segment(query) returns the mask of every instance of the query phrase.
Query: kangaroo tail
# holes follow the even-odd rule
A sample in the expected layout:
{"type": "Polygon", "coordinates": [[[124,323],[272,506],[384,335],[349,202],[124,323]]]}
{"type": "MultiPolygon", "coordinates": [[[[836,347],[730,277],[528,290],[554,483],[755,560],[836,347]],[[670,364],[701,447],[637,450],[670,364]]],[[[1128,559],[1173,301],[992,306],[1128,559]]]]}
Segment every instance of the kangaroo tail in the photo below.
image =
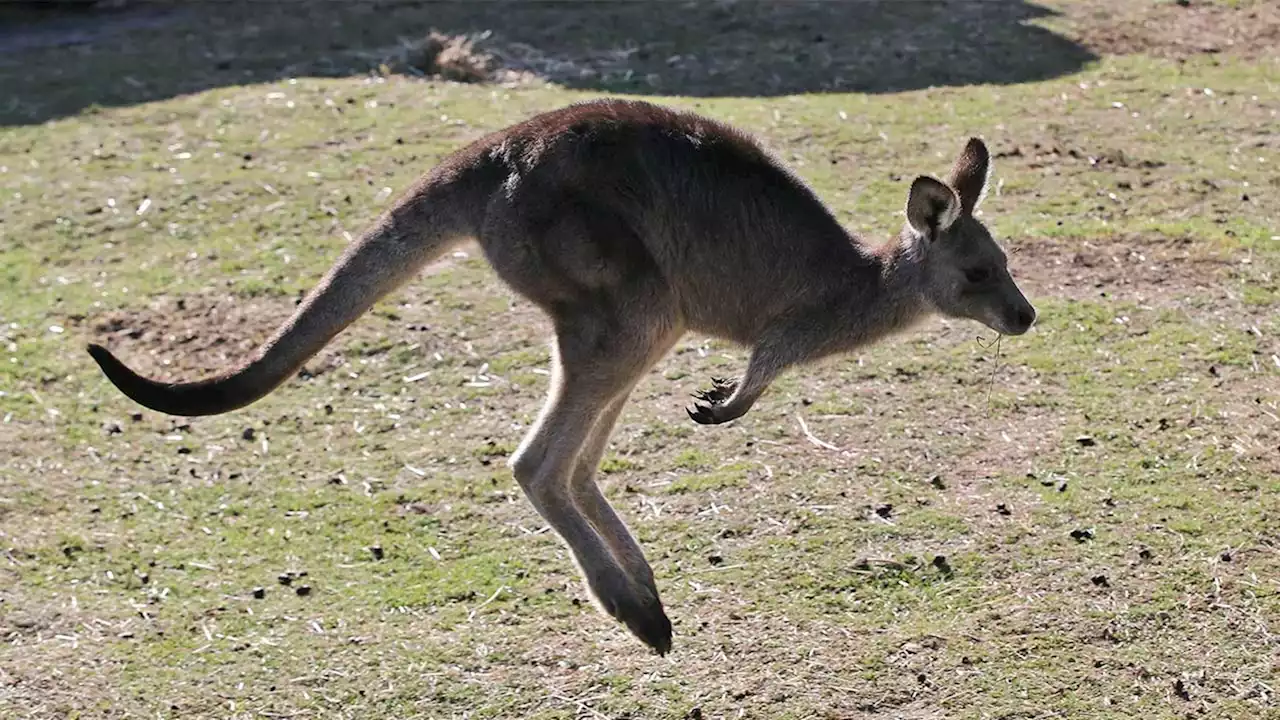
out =
{"type": "Polygon", "coordinates": [[[243,407],[264,397],[296,372],[327,343],[382,298],[401,286],[423,267],[478,231],[476,218],[457,204],[467,202],[446,186],[423,183],[400,200],[343,253],[337,262],[303,300],[295,312],[245,364],[221,374],[194,382],[165,383],[140,376],[99,345],[89,344],[88,351],[110,381],[129,398],[148,408],[171,415],[196,416],[219,414],[243,407]]]}

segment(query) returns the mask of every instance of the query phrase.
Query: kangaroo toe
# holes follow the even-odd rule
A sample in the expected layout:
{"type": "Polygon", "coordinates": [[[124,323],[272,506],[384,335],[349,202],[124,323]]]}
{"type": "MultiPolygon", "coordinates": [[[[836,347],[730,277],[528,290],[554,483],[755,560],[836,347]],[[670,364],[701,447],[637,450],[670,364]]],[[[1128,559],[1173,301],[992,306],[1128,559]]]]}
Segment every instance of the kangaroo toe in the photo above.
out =
{"type": "Polygon", "coordinates": [[[641,606],[629,609],[622,620],[633,634],[661,656],[665,656],[672,649],[672,625],[659,599],[653,597],[653,600],[641,606]]]}
{"type": "Polygon", "coordinates": [[[732,397],[738,386],[738,380],[713,377],[711,389],[695,391],[694,397],[702,402],[696,402],[693,408],[686,408],[687,412],[694,421],[703,424],[717,424],[725,422],[730,418],[724,417],[720,409],[728,399],[732,397]]]}
{"type": "Polygon", "coordinates": [[[665,655],[672,648],[672,627],[656,591],[639,585],[624,576],[597,578],[588,582],[589,587],[602,609],[612,617],[625,625],[632,634],[661,655],[665,655]]]}
{"type": "Polygon", "coordinates": [[[695,403],[693,407],[685,409],[691,419],[700,424],[718,424],[720,421],[716,418],[715,411],[715,406],[699,403],[695,403]]]}
{"type": "Polygon", "coordinates": [[[736,390],[738,382],[736,379],[727,379],[716,377],[711,378],[712,386],[709,390],[698,391],[695,396],[707,402],[714,404],[719,404],[724,402],[730,398],[736,390]]]}

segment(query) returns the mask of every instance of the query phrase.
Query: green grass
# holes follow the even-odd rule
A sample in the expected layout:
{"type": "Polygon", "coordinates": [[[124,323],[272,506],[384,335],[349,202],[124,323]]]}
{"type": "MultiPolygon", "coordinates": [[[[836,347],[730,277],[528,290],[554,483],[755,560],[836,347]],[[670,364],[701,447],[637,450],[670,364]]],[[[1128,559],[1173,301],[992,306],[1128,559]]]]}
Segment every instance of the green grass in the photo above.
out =
{"type": "MultiPolygon", "coordinates": [[[[575,82],[469,86],[401,75],[268,78],[272,47],[217,24],[260,75],[231,81],[187,57],[147,82],[178,89],[138,102],[113,74],[137,73],[137,53],[171,50],[183,36],[139,30],[128,53],[99,50],[90,68],[51,48],[0,63],[0,81],[22,90],[0,133],[0,446],[0,713],[6,717],[769,718],[1264,717],[1276,704],[1280,489],[1280,255],[1274,125],[1280,65],[1245,46],[1217,54],[1108,53],[1048,77],[870,92],[825,91],[797,65],[783,79],[814,91],[733,96],[690,81],[687,94],[654,98],[727,120],[757,134],[819,192],[843,222],[875,239],[896,231],[911,176],[943,173],[969,134],[983,135],[998,156],[984,215],[1013,250],[1012,268],[1041,313],[1036,331],[989,349],[973,324],[934,321],[908,335],[782,378],[747,417],[725,427],[694,426],[681,409],[709,377],[742,372],[744,350],[690,335],[635,390],[603,463],[600,483],[646,548],[675,627],[675,653],[659,660],[591,606],[568,555],[525,500],[504,464],[538,410],[548,382],[547,321],[500,285],[476,253],[448,259],[354,325],[295,379],[256,405],[226,416],[182,420],[138,410],[103,379],[82,348],[102,339],[143,371],[187,378],[233,363],[271,331],[353,235],[418,175],[463,142],[542,110],[602,94],[575,82]],[[99,106],[81,102],[100,73],[99,106]]],[[[1100,33],[1094,4],[1063,4],[1033,25],[1088,42],[1100,33]]],[[[658,65],[698,44],[668,16],[672,44],[654,44],[658,65]]],[[[1120,19],[1183,9],[1131,0],[1120,19]]],[[[263,17],[264,37],[300,32],[282,18],[263,17]]],[[[790,57],[786,43],[758,51],[763,67],[790,57]]]]}

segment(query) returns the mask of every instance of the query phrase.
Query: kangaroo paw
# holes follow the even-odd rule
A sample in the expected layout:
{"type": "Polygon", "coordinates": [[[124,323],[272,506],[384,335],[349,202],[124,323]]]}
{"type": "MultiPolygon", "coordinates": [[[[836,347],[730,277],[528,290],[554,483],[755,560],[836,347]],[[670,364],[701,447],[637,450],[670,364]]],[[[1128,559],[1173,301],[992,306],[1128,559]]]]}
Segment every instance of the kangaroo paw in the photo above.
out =
{"type": "Polygon", "coordinates": [[[718,411],[737,389],[738,383],[737,379],[712,378],[712,387],[707,390],[702,390],[695,393],[694,397],[703,402],[695,403],[694,407],[685,409],[691,418],[701,424],[719,424],[733,418],[724,418],[718,411]]]}

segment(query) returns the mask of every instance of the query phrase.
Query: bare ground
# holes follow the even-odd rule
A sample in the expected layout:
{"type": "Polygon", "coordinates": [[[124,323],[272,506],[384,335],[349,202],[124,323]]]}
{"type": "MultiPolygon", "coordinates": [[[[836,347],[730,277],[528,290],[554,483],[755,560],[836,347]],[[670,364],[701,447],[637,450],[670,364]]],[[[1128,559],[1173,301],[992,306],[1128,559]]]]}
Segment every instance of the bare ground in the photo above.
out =
{"type": "Polygon", "coordinates": [[[1227,54],[1250,58],[1274,58],[1272,51],[1280,41],[1280,10],[1274,3],[1254,1],[1235,4],[1205,0],[1192,0],[1188,2],[1164,2],[1134,3],[1118,7],[1115,3],[1081,2],[1061,3],[1069,35],[1100,55],[1141,54],[1170,59],[1184,59],[1201,55],[1227,54]]]}

